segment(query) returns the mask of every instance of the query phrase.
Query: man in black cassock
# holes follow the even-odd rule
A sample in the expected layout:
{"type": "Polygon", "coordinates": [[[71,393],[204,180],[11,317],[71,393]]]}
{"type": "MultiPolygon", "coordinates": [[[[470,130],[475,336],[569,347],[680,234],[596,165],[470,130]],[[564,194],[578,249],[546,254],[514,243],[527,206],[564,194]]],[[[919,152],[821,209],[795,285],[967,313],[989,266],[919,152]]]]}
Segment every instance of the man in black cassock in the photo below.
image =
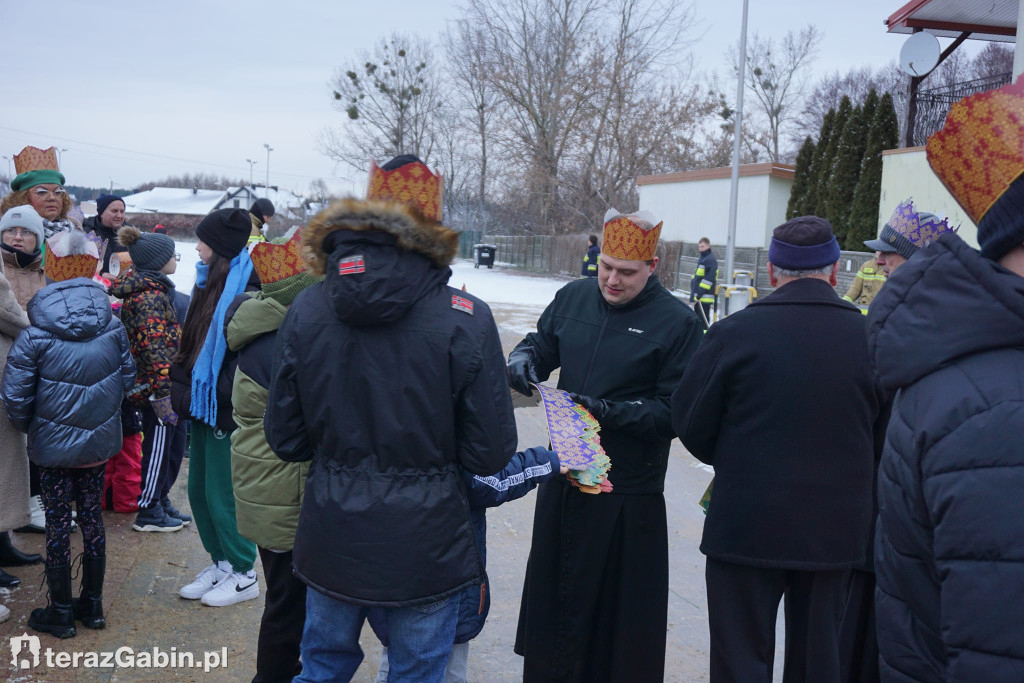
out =
{"type": "Polygon", "coordinates": [[[608,476],[614,488],[611,493],[588,494],[557,477],[539,486],[531,550],[526,573],[515,651],[524,657],[524,681],[661,681],[664,675],[668,587],[668,539],[663,487],[672,437],[670,395],[704,334],[695,314],[661,285],[654,273],[658,260],[655,254],[661,224],[644,212],[627,216],[611,211],[606,217],[598,277],[577,280],[563,287],[538,321],[537,332],[529,334],[509,355],[510,384],[519,392],[530,395],[530,383],[545,380],[554,369],[561,368],[558,384],[601,423],[601,442],[612,463],[608,476]]]}

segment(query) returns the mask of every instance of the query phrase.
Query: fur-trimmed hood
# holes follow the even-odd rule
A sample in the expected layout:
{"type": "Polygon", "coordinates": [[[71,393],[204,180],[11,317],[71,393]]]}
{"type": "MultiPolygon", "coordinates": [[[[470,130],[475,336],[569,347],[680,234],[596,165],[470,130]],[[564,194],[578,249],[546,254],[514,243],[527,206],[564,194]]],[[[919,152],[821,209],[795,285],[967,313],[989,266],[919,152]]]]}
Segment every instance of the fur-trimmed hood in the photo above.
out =
{"type": "Polygon", "coordinates": [[[321,276],[325,274],[330,254],[323,249],[324,240],[334,231],[381,232],[394,236],[397,248],[421,254],[441,269],[449,265],[457,252],[459,235],[457,231],[425,217],[413,207],[393,202],[369,200],[343,199],[332,204],[315,216],[308,226],[303,229],[303,240],[302,253],[308,268],[313,274],[321,276]]]}

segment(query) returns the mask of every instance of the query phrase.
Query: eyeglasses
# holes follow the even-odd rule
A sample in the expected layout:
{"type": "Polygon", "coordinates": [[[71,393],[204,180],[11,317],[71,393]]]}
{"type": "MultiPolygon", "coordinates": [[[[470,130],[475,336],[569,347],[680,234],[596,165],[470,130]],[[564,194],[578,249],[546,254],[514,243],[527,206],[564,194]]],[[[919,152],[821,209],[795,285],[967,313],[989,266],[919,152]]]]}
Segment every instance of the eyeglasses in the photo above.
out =
{"type": "Polygon", "coordinates": [[[181,254],[176,252],[174,255],[174,260],[177,262],[181,260],[181,254]]]}
{"type": "Polygon", "coordinates": [[[42,187],[38,187],[33,190],[33,194],[38,198],[48,198],[52,196],[62,200],[68,193],[62,188],[58,188],[54,190],[50,190],[42,187]]]}
{"type": "Polygon", "coordinates": [[[10,233],[14,236],[18,237],[22,237],[35,236],[34,231],[28,229],[20,228],[14,227],[16,228],[11,228],[5,231],[10,233]]]}

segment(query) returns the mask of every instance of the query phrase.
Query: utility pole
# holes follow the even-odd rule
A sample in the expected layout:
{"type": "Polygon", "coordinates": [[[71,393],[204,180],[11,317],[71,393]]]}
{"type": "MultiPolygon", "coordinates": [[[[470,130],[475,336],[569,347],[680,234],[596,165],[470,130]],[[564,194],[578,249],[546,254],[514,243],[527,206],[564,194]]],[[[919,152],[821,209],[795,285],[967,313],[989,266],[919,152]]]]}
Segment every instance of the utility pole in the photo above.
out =
{"type": "Polygon", "coordinates": [[[739,55],[739,67],[737,93],[737,105],[734,132],[729,215],[726,254],[726,265],[725,282],[727,286],[732,283],[732,276],[734,267],[737,214],[739,171],[742,129],[744,84],[745,76],[746,46],[748,10],[748,0],[743,0],[742,21],[739,55]]]}
{"type": "Polygon", "coordinates": [[[264,143],[264,147],[266,148],[267,152],[266,180],[266,185],[268,193],[269,191],[269,163],[270,153],[273,149],[268,143],[264,143]]]}
{"type": "Polygon", "coordinates": [[[246,158],[248,159],[245,160],[249,163],[250,167],[250,186],[253,186],[253,165],[259,162],[246,158]]]}

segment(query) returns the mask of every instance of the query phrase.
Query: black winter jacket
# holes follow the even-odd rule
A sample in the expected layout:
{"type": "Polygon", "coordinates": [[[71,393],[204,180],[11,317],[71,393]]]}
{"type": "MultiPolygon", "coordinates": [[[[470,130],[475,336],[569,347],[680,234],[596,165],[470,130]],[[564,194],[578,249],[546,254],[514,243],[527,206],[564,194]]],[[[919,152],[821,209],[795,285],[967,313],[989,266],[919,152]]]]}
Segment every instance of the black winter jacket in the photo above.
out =
{"type": "Polygon", "coordinates": [[[451,272],[446,266],[457,245],[455,233],[398,204],[346,200],[332,205],[303,230],[304,253],[315,274],[326,272],[326,280],[303,291],[293,302],[278,332],[264,427],[269,446],[285,461],[311,460],[294,546],[294,571],[307,585],[337,599],[364,605],[400,606],[434,602],[483,581],[482,559],[476,547],[461,467],[472,474],[489,475],[503,469],[515,452],[517,437],[499,335],[486,303],[446,285],[451,272]]]}
{"type": "Polygon", "coordinates": [[[557,388],[607,401],[608,409],[601,419],[601,443],[613,465],[607,476],[614,486],[612,495],[662,493],[671,439],[675,436],[671,422],[670,396],[702,338],[702,329],[693,311],[667,291],[652,274],[643,290],[632,301],[620,306],[610,306],[601,294],[598,279],[590,278],[573,281],[561,288],[539,319],[536,332],[529,334],[515,349],[531,352],[540,381],[545,381],[554,369],[561,368],[557,388]]]}
{"type": "Polygon", "coordinates": [[[581,270],[581,276],[586,277],[596,277],[598,273],[600,250],[599,246],[591,244],[588,248],[587,252],[584,258],[581,270]]]}
{"type": "Polygon", "coordinates": [[[980,255],[955,235],[945,234],[894,272],[873,302],[868,317],[871,355],[883,384],[897,393],[879,473],[879,517],[876,544],[876,610],[882,679],[892,681],[1024,681],[1024,416],[1024,279],[980,255]]]}
{"type": "Polygon", "coordinates": [[[93,232],[102,240],[106,241],[104,254],[101,259],[102,272],[112,272],[110,269],[110,258],[113,254],[127,252],[127,247],[120,244],[117,239],[117,234],[115,230],[102,224],[98,215],[87,218],[83,221],[82,227],[85,232],[93,232]]]}
{"type": "Polygon", "coordinates": [[[826,281],[802,278],[782,286],[767,297],[711,326],[672,398],[673,423],[684,445],[696,458],[715,467],[715,479],[700,550],[712,559],[744,565],[813,571],[849,568],[863,561],[872,517],[872,478],[875,454],[881,445],[885,416],[883,391],[875,379],[868,355],[864,318],[857,307],[840,299],[826,281]]]}
{"type": "Polygon", "coordinates": [[[18,429],[28,434],[28,456],[35,464],[45,467],[76,467],[104,462],[121,449],[121,401],[135,382],[135,370],[126,333],[120,321],[113,316],[108,298],[102,286],[84,277],[51,284],[39,291],[29,302],[28,313],[31,325],[19,335],[10,351],[2,383],[2,398],[11,421],[18,429]]]}

